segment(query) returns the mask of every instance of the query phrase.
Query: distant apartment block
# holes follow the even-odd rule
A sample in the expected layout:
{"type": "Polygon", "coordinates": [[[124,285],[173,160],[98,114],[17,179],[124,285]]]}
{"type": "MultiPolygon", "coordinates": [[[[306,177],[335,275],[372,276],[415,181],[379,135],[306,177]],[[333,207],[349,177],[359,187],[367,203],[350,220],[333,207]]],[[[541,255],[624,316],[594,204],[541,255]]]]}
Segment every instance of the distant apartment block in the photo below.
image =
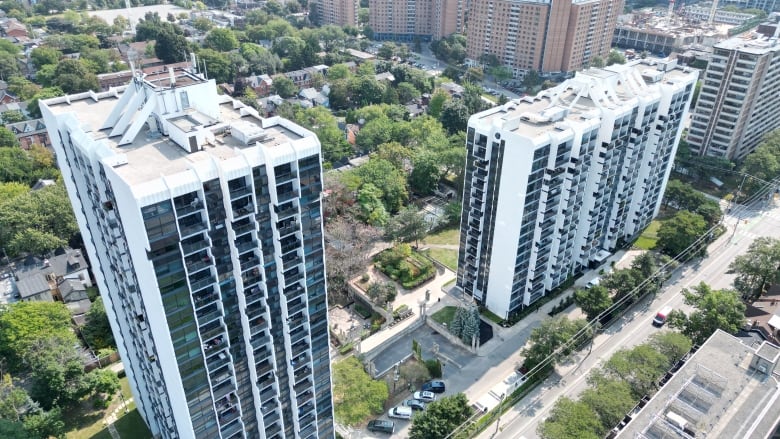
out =
{"type": "Polygon", "coordinates": [[[473,0],[469,5],[467,40],[467,62],[471,65],[481,65],[484,55],[495,55],[502,64],[512,68],[516,77],[521,77],[529,70],[548,72],[566,72],[578,70],[588,65],[595,56],[606,58],[609,52],[617,17],[623,10],[624,0],[566,0],[559,2],[548,0],[535,1],[527,0],[473,0]]]}
{"type": "Polygon", "coordinates": [[[320,25],[357,26],[358,22],[359,0],[317,0],[312,2],[311,8],[316,8],[320,25]]]}
{"type": "Polygon", "coordinates": [[[41,101],[41,108],[55,148],[62,173],[132,389],[134,400],[154,436],[165,439],[334,438],[320,195],[322,190],[320,144],[315,134],[281,117],[261,119],[254,109],[217,92],[215,83],[188,69],[173,69],[155,74],[136,73],[128,86],[98,93],[92,91],[41,101]]]}
{"type": "Polygon", "coordinates": [[[699,154],[736,160],[741,160],[756,148],[766,134],[780,127],[780,100],[778,96],[780,89],[780,45],[776,39],[754,33],[751,37],[735,37],[715,45],[712,57],[703,76],[701,91],[692,118],[687,140],[692,151],[699,154]]]}
{"type": "Polygon", "coordinates": [[[622,243],[638,234],[657,215],[698,74],[678,68],[673,60],[657,64],[635,61],[628,64],[578,72],[574,78],[532,97],[525,97],[471,116],[467,131],[467,157],[461,226],[457,287],[500,317],[506,318],[530,305],[574,275],[601,262],[622,243]]]}
{"type": "Polygon", "coordinates": [[[369,9],[369,26],[373,30],[375,39],[382,40],[391,40],[408,42],[419,41],[426,42],[443,38],[451,34],[462,31],[466,0],[434,0],[430,1],[414,0],[370,0],[369,9]]]}
{"type": "Polygon", "coordinates": [[[675,20],[671,22],[666,16],[660,17],[650,12],[636,12],[629,15],[631,19],[624,22],[618,22],[615,27],[612,39],[613,46],[625,49],[632,49],[638,52],[646,52],[654,56],[665,56],[675,52],[679,52],[695,45],[710,47],[714,44],[727,38],[726,31],[712,27],[704,26],[699,23],[692,23],[675,20]]]}

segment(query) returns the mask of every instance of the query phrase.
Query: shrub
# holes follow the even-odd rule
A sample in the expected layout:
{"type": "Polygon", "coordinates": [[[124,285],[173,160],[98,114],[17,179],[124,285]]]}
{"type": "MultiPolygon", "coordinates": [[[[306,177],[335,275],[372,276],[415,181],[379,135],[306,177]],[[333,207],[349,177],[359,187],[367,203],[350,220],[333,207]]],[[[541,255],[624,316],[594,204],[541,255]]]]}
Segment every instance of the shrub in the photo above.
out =
{"type": "Polygon", "coordinates": [[[432,378],[442,378],[442,367],[441,362],[437,359],[429,359],[425,361],[425,365],[429,373],[432,378]]]}
{"type": "Polygon", "coordinates": [[[340,347],[338,350],[340,355],[345,355],[353,350],[354,346],[354,342],[350,342],[340,347]]]}
{"type": "Polygon", "coordinates": [[[356,301],[354,305],[354,311],[358,314],[364,319],[368,319],[373,315],[373,311],[372,310],[361,303],[356,301]]]}

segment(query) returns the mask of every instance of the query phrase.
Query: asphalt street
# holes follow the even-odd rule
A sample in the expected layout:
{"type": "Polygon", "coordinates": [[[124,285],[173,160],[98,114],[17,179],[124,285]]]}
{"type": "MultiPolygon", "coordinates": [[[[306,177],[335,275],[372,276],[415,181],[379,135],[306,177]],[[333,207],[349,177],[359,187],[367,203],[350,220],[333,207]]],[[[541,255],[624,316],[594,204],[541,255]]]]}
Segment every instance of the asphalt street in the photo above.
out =
{"type": "MultiPolygon", "coordinates": [[[[753,210],[736,217],[728,215],[725,221],[728,231],[708,247],[708,257],[679,268],[667,283],[663,291],[651,299],[639,304],[619,321],[612,325],[594,340],[592,352],[582,352],[575,356],[566,364],[558,367],[553,375],[534,391],[503,415],[496,434],[495,424],[486,429],[479,438],[531,439],[538,437],[536,432],[539,423],[546,418],[555,401],[562,396],[576,398],[587,386],[586,378],[590,370],[619,349],[632,347],[643,342],[653,333],[660,330],[650,325],[656,311],[668,305],[676,309],[688,309],[683,303],[682,290],[705,282],[714,288],[730,288],[734,276],[727,273],[728,266],[736,255],[744,253],[755,239],[762,236],[780,238],[780,207],[774,205],[771,209],[764,211],[753,210]]],[[[516,357],[506,360],[514,365],[516,357]]]]}

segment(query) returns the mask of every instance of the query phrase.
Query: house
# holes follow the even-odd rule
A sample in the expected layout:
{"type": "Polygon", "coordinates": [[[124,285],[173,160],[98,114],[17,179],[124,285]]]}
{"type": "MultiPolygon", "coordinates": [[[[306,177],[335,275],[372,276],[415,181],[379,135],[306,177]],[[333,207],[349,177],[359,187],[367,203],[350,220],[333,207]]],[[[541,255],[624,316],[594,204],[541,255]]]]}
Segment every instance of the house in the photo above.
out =
{"type": "Polygon", "coordinates": [[[328,66],[324,65],[318,65],[316,66],[308,67],[298,70],[283,73],[283,75],[292,80],[295,85],[300,88],[304,88],[311,87],[313,83],[313,80],[316,74],[327,75],[328,66]]]}
{"type": "Polygon", "coordinates": [[[97,77],[101,92],[102,91],[108,91],[112,87],[117,87],[127,85],[131,81],[132,77],[132,70],[123,70],[125,71],[105,73],[97,75],[97,77]]]}
{"type": "Polygon", "coordinates": [[[92,286],[88,271],[89,267],[83,253],[79,250],[66,248],[55,251],[52,256],[45,258],[29,256],[13,263],[15,295],[20,301],[63,301],[72,312],[85,313],[84,308],[88,308],[84,300],[89,301],[85,289],[92,286]]]}
{"type": "Polygon", "coordinates": [[[349,144],[353,146],[356,144],[356,136],[360,129],[360,126],[356,124],[347,124],[345,128],[346,139],[349,144]]]}
{"type": "Polygon", "coordinates": [[[462,96],[465,90],[463,86],[460,85],[453,82],[448,82],[440,84],[440,88],[448,92],[453,97],[458,96],[456,97],[462,96]]]}
{"type": "Polygon", "coordinates": [[[348,48],[345,52],[359,61],[364,62],[362,61],[367,61],[376,59],[375,55],[370,53],[357,50],[348,48]]]}
{"type": "Polygon", "coordinates": [[[10,93],[7,89],[3,89],[5,90],[0,90],[0,104],[7,104],[16,102],[20,102],[20,99],[14,95],[10,93]]]}
{"type": "Polygon", "coordinates": [[[33,144],[38,144],[46,147],[51,148],[51,143],[43,119],[32,120],[6,124],[7,129],[14,133],[21,147],[26,150],[29,150],[33,144]]]}
{"type": "Polygon", "coordinates": [[[327,96],[313,88],[305,88],[300,91],[298,95],[300,99],[310,102],[314,106],[323,106],[327,108],[329,107],[329,101],[327,96]]]}
{"type": "Polygon", "coordinates": [[[375,75],[375,79],[379,82],[393,82],[395,81],[395,77],[389,72],[384,72],[375,75]]]}
{"type": "Polygon", "coordinates": [[[24,37],[29,37],[28,32],[26,26],[15,18],[7,18],[0,21],[0,31],[4,37],[10,37],[15,38],[24,37]]]}
{"type": "Polygon", "coordinates": [[[265,74],[259,75],[252,75],[246,78],[247,85],[252,87],[256,94],[258,98],[270,96],[272,92],[273,80],[269,75],[265,74]]]}

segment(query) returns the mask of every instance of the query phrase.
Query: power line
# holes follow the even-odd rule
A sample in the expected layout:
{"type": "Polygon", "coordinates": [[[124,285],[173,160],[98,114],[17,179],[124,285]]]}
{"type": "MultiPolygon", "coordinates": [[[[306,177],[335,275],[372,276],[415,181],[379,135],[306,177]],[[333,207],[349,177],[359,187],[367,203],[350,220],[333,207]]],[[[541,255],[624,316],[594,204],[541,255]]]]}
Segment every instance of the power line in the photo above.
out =
{"type": "MultiPolygon", "coordinates": [[[[575,346],[583,335],[592,336],[600,326],[600,319],[617,310],[631,299],[637,299],[644,296],[633,296],[651,283],[655,283],[659,279],[666,274],[666,270],[676,265],[678,266],[688,261],[698,254],[701,245],[707,242],[721,224],[717,224],[712,226],[681,252],[663,265],[608,308],[592,319],[580,330],[525,374],[527,380],[534,377],[538,373],[544,370],[549,366],[554,366],[555,360],[563,353],[575,346]]],[[[742,211],[749,211],[748,205],[774,192],[774,187],[780,184],[780,177],[777,177],[770,182],[765,182],[765,185],[742,204],[731,210],[739,221],[742,211]]],[[[476,417],[487,415],[483,412],[477,412],[451,432],[445,439],[452,439],[466,430],[474,421],[476,417]]],[[[502,407],[513,406],[526,395],[520,394],[502,407]]]]}

